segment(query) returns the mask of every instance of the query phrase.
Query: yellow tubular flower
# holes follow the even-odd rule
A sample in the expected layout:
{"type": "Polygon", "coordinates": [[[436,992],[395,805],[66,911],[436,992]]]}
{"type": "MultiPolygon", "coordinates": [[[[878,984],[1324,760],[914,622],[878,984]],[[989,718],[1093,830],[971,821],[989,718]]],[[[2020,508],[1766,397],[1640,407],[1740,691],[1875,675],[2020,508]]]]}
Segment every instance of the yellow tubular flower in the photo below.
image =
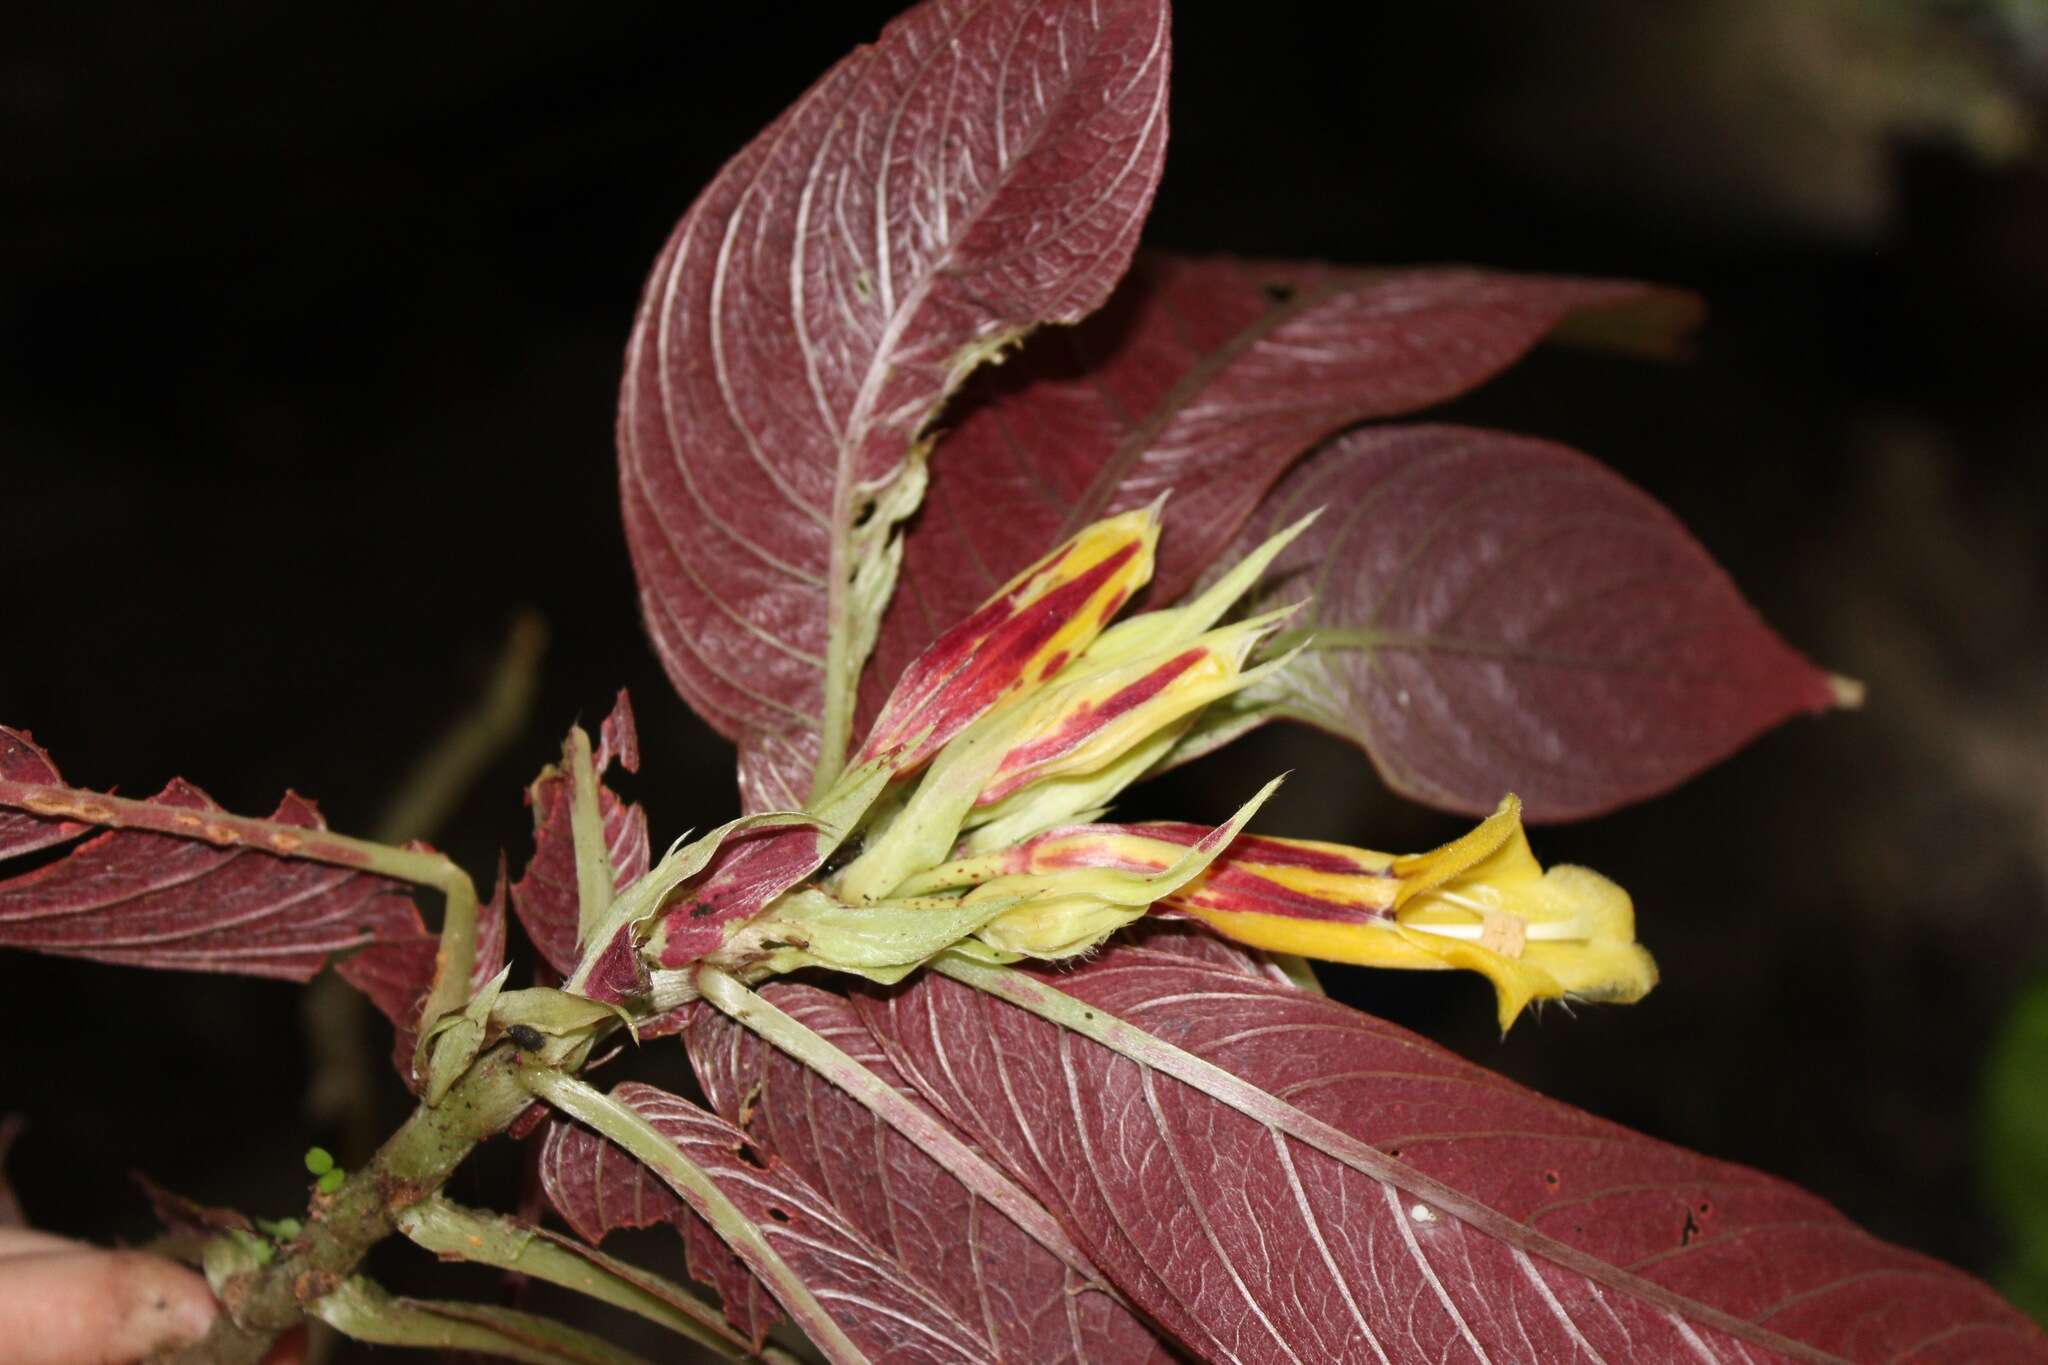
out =
{"type": "MultiPolygon", "coordinates": [[[[1495,985],[1503,1032],[1533,999],[1638,1000],[1656,983],[1655,962],[1634,940],[1632,903],[1621,887],[1586,869],[1561,865],[1544,872],[1529,848],[1513,796],[1471,833],[1427,854],[1399,857],[1334,844],[1241,835],[1199,875],[1160,899],[1155,909],[1195,918],[1222,936],[1268,951],[1381,967],[1475,970],[1495,985]]],[[[1163,870],[1213,832],[1200,825],[1079,825],[1053,830],[1017,846],[933,868],[910,883],[914,892],[1111,867],[1135,873],[1163,870]]]]}

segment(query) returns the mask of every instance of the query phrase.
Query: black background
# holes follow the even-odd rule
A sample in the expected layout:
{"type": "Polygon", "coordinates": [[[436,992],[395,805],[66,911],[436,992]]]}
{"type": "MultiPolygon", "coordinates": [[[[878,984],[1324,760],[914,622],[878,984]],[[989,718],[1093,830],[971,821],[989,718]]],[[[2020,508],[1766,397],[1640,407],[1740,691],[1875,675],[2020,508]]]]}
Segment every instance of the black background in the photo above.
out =
{"type": "MultiPolygon", "coordinates": [[[[1834,197],[1796,155],[1813,117],[1793,100],[1735,117],[1754,72],[1710,80],[1623,7],[1578,0],[1539,20],[1480,3],[1333,7],[1277,3],[1186,6],[1177,19],[1170,156],[1147,240],[1180,249],[1377,263],[1441,261],[1650,278],[1700,289],[1714,310],[1688,365],[1545,351],[1449,412],[1568,441],[1606,460],[1673,506],[1790,639],[1874,689],[1866,712],[1792,724],[1671,797],[1537,838],[1540,856],[1595,865],[1630,888],[1665,983],[1637,1008],[1548,1011],[1497,1040],[1483,982],[1333,971],[1334,990],[1541,1088],[1670,1139],[1806,1183],[1877,1232],[1984,1272],[2000,1252],[1974,1177],[1976,1074],[1991,1029],[2048,944],[2040,531],[2043,325],[2048,322],[2048,183],[2038,159],[1991,167],[1939,133],[1861,136],[1877,193],[1834,197]]],[[[0,64],[0,348],[0,719],[32,729],[75,783],[141,794],[182,773],[234,810],[266,812],[287,784],[315,796],[337,828],[365,830],[412,761],[474,698],[515,609],[537,608],[553,639],[533,720],[439,839],[478,873],[527,849],[521,790],[571,720],[596,721],[622,683],[638,699],[657,844],[734,806],[729,751],[673,699],[642,637],[616,509],[610,431],[620,354],[644,270],[699,185],[833,60],[877,31],[891,6],[824,4],[292,8],[220,2],[188,15],[141,3],[80,7],[15,33],[0,64]]],[[[13,956],[0,969],[0,1104],[30,1119],[13,1167],[32,1220],[98,1239],[149,1234],[130,1166],[192,1195],[284,1214],[301,1201],[305,1045],[290,989],[13,956]]],[[[1432,844],[1457,823],[1388,799],[1356,753],[1310,735],[1274,732],[1168,782],[1129,809],[1218,819],[1277,768],[1297,771],[1261,827],[1400,850],[1432,844]]]]}

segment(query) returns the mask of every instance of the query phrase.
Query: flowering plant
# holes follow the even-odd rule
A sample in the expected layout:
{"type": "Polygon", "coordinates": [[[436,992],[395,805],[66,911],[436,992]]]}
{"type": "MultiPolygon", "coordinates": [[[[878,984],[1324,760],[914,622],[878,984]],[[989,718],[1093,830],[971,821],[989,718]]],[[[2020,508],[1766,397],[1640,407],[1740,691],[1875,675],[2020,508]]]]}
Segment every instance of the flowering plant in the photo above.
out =
{"type": "Polygon", "coordinates": [[[737,747],[745,815],[655,853],[645,812],[613,788],[641,759],[626,699],[533,783],[534,853],[490,898],[436,852],[338,836],[297,796],[264,820],[230,814],[182,782],[147,801],[72,788],[26,731],[0,730],[0,859],[37,859],[0,885],[0,944],[109,962],[309,979],[327,964],[390,1016],[414,1114],[355,1171],[314,1153],[306,1209],[272,1221],[158,1194],[158,1205],[223,1310],[185,1359],[252,1361],[309,1317],[353,1338],[554,1362],[628,1358],[582,1329],[499,1303],[394,1298],[363,1273],[364,1253],[386,1236],[579,1291],[732,1359],[790,1360],[777,1319],[830,1361],[860,1361],[2048,1358],[2045,1339],[1975,1280],[1873,1239],[1797,1188],[1645,1138],[1532,1094],[1321,993],[1311,960],[1482,973],[1506,1030],[1533,1000],[1633,1002],[1657,980],[1627,893],[1591,870],[1538,864],[1522,821],[1584,816],[1661,792],[1783,719],[1853,695],[1778,639],[1668,512],[1581,454],[1542,441],[1456,426],[1385,423],[1477,384],[1549,334],[1658,348],[1685,301],[1633,283],[1133,256],[1164,156],[1168,29],[1164,0],[924,2],[828,74],[701,193],[656,263],[628,349],[619,417],[621,499],[650,635],[680,695],[737,747]],[[1272,720],[1302,720],[1359,743],[1394,789],[1479,822],[1442,848],[1401,856],[1277,836],[1257,821],[1275,778],[1217,826],[1110,819],[1125,788],[1272,720]],[[457,1205],[441,1187],[479,1142],[522,1139],[559,1226],[457,1205]],[[705,1103],[634,1080],[593,1084],[600,1063],[681,1033],[705,1103]],[[599,1247],[619,1227],[673,1227],[703,1293],[599,1247]],[[515,915],[540,961],[515,987],[506,938],[515,915]],[[428,931],[411,888],[437,892],[442,923],[428,931]]]}

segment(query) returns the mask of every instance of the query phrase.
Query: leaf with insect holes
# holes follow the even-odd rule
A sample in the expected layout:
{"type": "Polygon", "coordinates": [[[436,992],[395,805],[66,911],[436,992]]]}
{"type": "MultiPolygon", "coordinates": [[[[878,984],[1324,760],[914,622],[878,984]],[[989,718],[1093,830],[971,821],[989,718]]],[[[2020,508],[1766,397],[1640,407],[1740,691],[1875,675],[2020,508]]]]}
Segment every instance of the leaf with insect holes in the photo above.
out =
{"type": "MultiPolygon", "coordinates": [[[[395,1069],[410,1089],[415,1087],[413,1067],[420,1014],[432,984],[439,945],[439,936],[429,931],[415,911],[410,932],[403,937],[378,942],[342,960],[337,967],[338,974],[367,997],[394,1026],[392,1057],[395,1069]]],[[[492,896],[478,906],[474,963],[470,977],[471,992],[479,990],[499,974],[506,962],[506,870],[502,856],[492,896]]]]}
{"type": "MultiPolygon", "coordinates": [[[[580,907],[570,811],[570,780],[560,769],[550,768],[528,788],[527,799],[533,813],[535,849],[519,880],[511,886],[512,905],[526,933],[550,968],[564,979],[576,969],[580,907]]],[[[623,891],[644,875],[650,865],[651,855],[645,810],[638,804],[624,801],[602,781],[613,761],[630,773],[639,770],[637,734],[628,697],[623,689],[602,726],[593,759],[604,842],[607,848],[615,891],[623,891]]]]}
{"type": "MultiPolygon", "coordinates": [[[[351,868],[293,858],[240,843],[240,836],[208,818],[222,809],[196,787],[177,779],[148,803],[168,826],[191,830],[188,836],[114,827],[86,838],[55,860],[8,876],[0,867],[0,945],[118,964],[308,981],[333,955],[416,934],[419,918],[406,883],[351,868]]],[[[14,832],[3,858],[51,844],[22,818],[79,833],[64,817],[112,824],[112,809],[95,793],[0,776],[0,800],[14,832]]],[[[281,850],[317,843],[325,824],[311,802],[289,793],[269,820],[281,850]]],[[[19,771],[26,735],[2,729],[19,771]]]]}
{"type": "Polygon", "coordinates": [[[1146,1031],[1156,1054],[1168,1043],[1250,1084],[1261,1119],[982,992],[931,974],[895,994],[857,997],[862,1015],[904,1077],[1031,1188],[1130,1297],[1203,1359],[1243,1361],[1603,1360],[2048,1361],[2048,1339],[1976,1279],[1872,1238],[1813,1196],[1765,1175],[1660,1143],[1524,1090],[1402,1030],[1330,1000],[1277,983],[1241,954],[1190,929],[1159,927],[1071,972],[1038,975],[1085,1006],[1146,1031]],[[1302,1118],[1324,1125],[1342,1160],[1279,1127],[1302,1118]]]}
{"type": "Polygon", "coordinates": [[[1365,270],[1317,264],[1144,253],[1105,308],[1076,328],[1040,332],[1004,365],[974,379],[955,404],[934,454],[928,496],[905,541],[903,568],[863,688],[863,729],[908,661],[1017,571],[1090,521],[1170,494],[1149,603],[1170,604],[1215,562],[1270,484],[1301,454],[1347,424],[1411,411],[1452,397],[1486,381],[1551,332],[1629,321],[1644,324],[1622,341],[1658,350],[1689,317],[1689,297],[1635,283],[1517,275],[1472,269],[1365,270]]]}
{"type": "MultiPolygon", "coordinates": [[[[611,1094],[647,1119],[693,1163],[703,1169],[803,1282],[845,1334],[875,1360],[917,1365],[992,1361],[973,1330],[932,1287],[921,1282],[890,1254],[867,1239],[828,1196],[773,1159],[764,1167],[748,1160],[745,1132],[672,1094],[628,1081],[611,1094]]],[[[593,1244],[614,1228],[698,1225],[676,1194],[624,1151],[586,1128],[559,1121],[552,1125],[542,1148],[542,1179],[550,1201],[575,1231],[593,1244]]],[[[692,1275],[708,1278],[720,1291],[727,1318],[757,1343],[772,1321],[741,1267],[735,1275],[701,1237],[692,1240],[692,1275]]]]}
{"type": "MultiPolygon", "coordinates": [[[[893,1130],[831,1083],[718,1013],[700,1010],[687,1035],[692,1063],[708,1097],[722,1116],[744,1129],[753,1145],[815,1188],[834,1192],[840,1214],[950,1304],[959,1318],[980,1332],[993,1359],[1038,1362],[1166,1362],[1173,1358],[1144,1322],[967,1189],[915,1143],[893,1130]]],[[[910,1095],[845,999],[812,987],[784,983],[763,989],[767,999],[895,1087],[910,1095]]]]}
{"type": "Polygon", "coordinates": [[[650,275],[628,352],[618,427],[624,520],[650,631],[670,678],[697,712],[747,753],[748,809],[790,808],[811,791],[814,760],[829,780],[847,749],[857,677],[894,572],[893,526],[915,506],[923,464],[915,449],[943,400],[974,366],[1035,324],[1075,321],[1097,307],[1126,268],[1164,160],[1168,34],[1165,0],[998,0],[968,7],[927,0],[888,25],[875,44],[849,55],[722,170],[681,221],[650,275]]]}
{"type": "Polygon", "coordinates": [[[1534,820],[1561,820],[1596,814],[1669,789],[1788,717],[1841,704],[1840,685],[1785,644],[1750,608],[1723,570],[1662,505],[1588,457],[1548,441],[1452,425],[1373,428],[1335,440],[1286,475],[1242,532],[1239,551],[1314,507],[1328,509],[1268,570],[1265,604],[1310,599],[1287,639],[1309,638],[1309,652],[1219,718],[1224,727],[1273,716],[1302,720],[1360,743],[1397,792],[1441,808],[1482,815],[1512,790],[1534,820]]]}

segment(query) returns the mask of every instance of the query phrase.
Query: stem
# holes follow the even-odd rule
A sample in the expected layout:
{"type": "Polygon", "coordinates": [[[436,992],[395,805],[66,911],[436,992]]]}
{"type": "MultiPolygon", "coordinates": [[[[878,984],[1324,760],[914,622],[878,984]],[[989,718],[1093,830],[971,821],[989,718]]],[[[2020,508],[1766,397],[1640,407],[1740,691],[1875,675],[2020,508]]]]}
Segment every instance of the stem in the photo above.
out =
{"type": "Polygon", "coordinates": [[[527,1078],[531,1091],[561,1111],[585,1123],[627,1151],[670,1185],[772,1291],[795,1324],[836,1365],[870,1365],[869,1358],[848,1338],[802,1280],[768,1243],[759,1228],[733,1204],[704,1170],[688,1159],[667,1136],[634,1109],[573,1077],[551,1071],[537,1071],[527,1078]]]}
{"type": "Polygon", "coordinates": [[[71,788],[0,780],[0,807],[12,807],[50,818],[70,819],[104,827],[138,829],[229,847],[249,847],[274,856],[307,860],[359,870],[435,889],[444,897],[444,917],[434,980],[421,1018],[422,1035],[439,1016],[460,1008],[467,999],[475,949],[477,898],[468,874],[443,855],[422,849],[398,848],[331,832],[211,810],[162,804],[71,788]]]}
{"type": "Polygon", "coordinates": [[[655,1322],[729,1361],[769,1361],[777,1365],[795,1365],[794,1359],[772,1347],[756,1353],[718,1310],[667,1279],[510,1217],[468,1209],[436,1196],[403,1210],[397,1217],[399,1229],[412,1242],[441,1256],[490,1265],[560,1285],[655,1322]]]}
{"type": "Polygon", "coordinates": [[[1548,1259],[1604,1287],[1801,1361],[1832,1362],[1838,1358],[1670,1289],[1524,1225],[1470,1195],[1418,1171],[1367,1142],[1302,1111],[1265,1090],[1114,1015],[1015,970],[986,967],[948,953],[932,961],[933,970],[1102,1044],[1147,1069],[1164,1073],[1275,1131],[1296,1139],[1356,1171],[1439,1209],[1503,1244],[1548,1259]]]}
{"type": "Polygon", "coordinates": [[[745,1027],[833,1083],[881,1120],[918,1146],[977,1196],[997,1209],[1085,1280],[1100,1284],[1102,1274],[1074,1244],[1051,1214],[1011,1179],[966,1144],[933,1115],[823,1037],[723,971],[706,965],[696,973],[702,997],[745,1027]]]}
{"type": "MultiPolygon", "coordinates": [[[[371,838],[387,846],[436,836],[462,798],[472,789],[482,772],[520,734],[530,715],[548,631],[539,613],[523,609],[514,618],[482,693],[413,765],[372,826],[371,838]]],[[[373,1151],[381,1134],[375,1113],[376,1075],[383,1058],[373,1057],[369,1043],[370,1002],[334,973],[324,972],[308,985],[302,1005],[313,1056],[307,1107],[310,1118],[336,1125],[344,1136],[335,1146],[346,1166],[357,1166],[373,1151]]],[[[309,1347],[309,1356],[319,1358],[318,1347],[309,1347]]]]}
{"type": "Polygon", "coordinates": [[[374,1344],[471,1352],[538,1365],[650,1365],[643,1358],[589,1334],[547,1318],[485,1304],[394,1298],[364,1279],[353,1278],[319,1301],[313,1308],[323,1322],[355,1340],[374,1344]]]}
{"type": "Polygon", "coordinates": [[[343,1284],[369,1249],[396,1229],[396,1211],[426,1197],[441,1186],[480,1140],[508,1126],[532,1101],[516,1049],[500,1047],[480,1058],[435,1108],[420,1106],[364,1166],[330,1197],[315,1200],[314,1212],[297,1242],[275,1262],[230,1280],[220,1291],[225,1310],[205,1340],[167,1358],[176,1365],[238,1365],[259,1360],[277,1336],[303,1320],[309,1304],[343,1284]]]}
{"type": "Polygon", "coordinates": [[[577,945],[579,950],[588,947],[590,936],[614,899],[614,881],[604,834],[597,779],[589,736],[580,726],[573,727],[563,749],[570,782],[569,805],[579,904],[577,945]]]}

